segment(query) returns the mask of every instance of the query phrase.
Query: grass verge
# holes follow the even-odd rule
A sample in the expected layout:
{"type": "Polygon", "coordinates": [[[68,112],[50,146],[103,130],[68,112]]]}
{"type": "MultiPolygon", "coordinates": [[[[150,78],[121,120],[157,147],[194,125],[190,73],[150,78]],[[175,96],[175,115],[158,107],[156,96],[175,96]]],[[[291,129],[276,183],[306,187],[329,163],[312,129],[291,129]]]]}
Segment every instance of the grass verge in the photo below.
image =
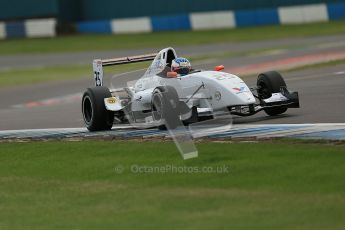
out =
{"type": "Polygon", "coordinates": [[[113,228],[122,229],[174,229],[178,228],[191,229],[223,229],[229,225],[233,229],[343,229],[345,222],[345,182],[343,178],[345,171],[345,146],[336,146],[282,143],[278,144],[263,143],[259,144],[217,144],[213,143],[199,144],[200,158],[183,162],[172,143],[100,142],[49,142],[47,143],[23,143],[1,144],[0,155],[0,211],[0,229],[109,229],[113,228]],[[213,168],[229,166],[229,173],[178,173],[174,172],[136,173],[136,166],[167,168],[166,165],[173,167],[213,168]]]}
{"type": "Polygon", "coordinates": [[[330,22],[296,25],[269,26],[218,30],[204,31],[164,32],[146,34],[126,35],[86,35],[64,36],[51,39],[17,39],[0,41],[0,55],[31,53],[46,53],[69,52],[75,52],[97,50],[122,49],[133,49],[142,48],[175,46],[205,44],[211,43],[228,42],[249,41],[275,39],[336,34],[340,34],[345,33],[344,20],[330,22]]]}
{"type": "MultiPolygon", "coordinates": [[[[52,67],[33,68],[17,69],[6,70],[0,71],[0,88],[3,87],[17,86],[28,85],[37,83],[41,83],[53,81],[74,80],[84,78],[92,78],[92,68],[91,64],[89,65],[72,65],[52,67]]],[[[146,62],[144,63],[137,63],[128,65],[116,66],[116,68],[111,68],[111,73],[113,74],[140,69],[146,67],[150,64],[146,62]]]]}

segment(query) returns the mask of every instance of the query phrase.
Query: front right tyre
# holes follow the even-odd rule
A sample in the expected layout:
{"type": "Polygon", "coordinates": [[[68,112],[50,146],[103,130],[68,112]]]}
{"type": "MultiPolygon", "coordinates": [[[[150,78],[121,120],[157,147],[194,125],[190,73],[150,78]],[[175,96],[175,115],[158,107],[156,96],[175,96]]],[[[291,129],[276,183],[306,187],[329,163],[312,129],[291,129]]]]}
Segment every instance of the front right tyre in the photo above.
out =
{"type": "Polygon", "coordinates": [[[86,126],[89,131],[100,131],[111,130],[114,120],[114,112],[107,110],[105,106],[104,99],[112,96],[108,88],[104,87],[95,87],[91,88],[88,88],[83,95],[82,100],[82,111],[84,122],[86,126]]]}
{"type": "MultiPolygon", "coordinates": [[[[285,81],[282,76],[278,72],[274,71],[270,71],[270,72],[261,73],[258,77],[257,83],[258,91],[258,96],[262,101],[262,99],[266,99],[271,97],[273,93],[277,93],[281,92],[282,87],[286,88],[286,84],[285,81]]],[[[276,106],[278,107],[265,108],[264,110],[266,114],[270,116],[274,116],[282,114],[286,112],[288,107],[284,106],[276,106]]]]}

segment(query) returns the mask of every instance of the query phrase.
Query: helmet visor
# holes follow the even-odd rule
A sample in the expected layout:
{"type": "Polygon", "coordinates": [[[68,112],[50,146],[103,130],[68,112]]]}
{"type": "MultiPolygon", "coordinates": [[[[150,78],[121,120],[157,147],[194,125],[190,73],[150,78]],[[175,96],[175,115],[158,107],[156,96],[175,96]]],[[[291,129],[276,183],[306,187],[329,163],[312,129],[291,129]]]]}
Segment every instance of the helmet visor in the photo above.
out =
{"type": "Polygon", "coordinates": [[[178,74],[185,75],[189,74],[190,70],[190,68],[186,67],[182,67],[181,68],[177,68],[176,67],[175,72],[177,72],[178,74]]]}

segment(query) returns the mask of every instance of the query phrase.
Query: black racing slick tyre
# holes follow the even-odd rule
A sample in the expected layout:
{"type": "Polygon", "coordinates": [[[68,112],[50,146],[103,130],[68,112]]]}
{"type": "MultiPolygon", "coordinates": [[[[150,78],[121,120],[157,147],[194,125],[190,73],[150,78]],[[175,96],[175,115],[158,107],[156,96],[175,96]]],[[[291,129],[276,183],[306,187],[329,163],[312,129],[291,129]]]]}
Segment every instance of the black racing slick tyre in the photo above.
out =
{"type": "Polygon", "coordinates": [[[107,110],[105,106],[104,99],[112,96],[108,88],[104,87],[95,87],[91,88],[88,88],[84,94],[82,98],[82,108],[83,118],[86,126],[89,131],[100,131],[111,130],[114,120],[114,112],[107,110]]]}
{"type": "MultiPolygon", "coordinates": [[[[281,74],[275,71],[269,71],[271,72],[266,72],[259,75],[257,80],[258,92],[258,97],[261,99],[266,99],[271,97],[273,93],[277,93],[281,92],[282,87],[286,88],[286,84],[285,81],[281,75],[281,74]]],[[[264,110],[267,115],[271,116],[275,116],[286,112],[288,107],[284,106],[276,106],[278,107],[265,108],[264,110]]]]}
{"type": "Polygon", "coordinates": [[[162,124],[157,127],[161,130],[172,129],[176,129],[181,122],[179,118],[179,97],[174,87],[168,86],[162,86],[157,88],[153,91],[152,100],[152,112],[154,121],[162,124]]]}

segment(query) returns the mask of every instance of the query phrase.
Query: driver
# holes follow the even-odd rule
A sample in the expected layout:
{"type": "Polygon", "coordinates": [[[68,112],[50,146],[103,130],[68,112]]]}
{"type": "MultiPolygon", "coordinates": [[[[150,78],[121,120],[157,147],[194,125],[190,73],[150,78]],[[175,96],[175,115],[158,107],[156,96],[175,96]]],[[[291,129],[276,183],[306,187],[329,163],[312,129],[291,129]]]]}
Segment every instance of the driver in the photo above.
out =
{"type": "Polygon", "coordinates": [[[175,72],[182,76],[187,75],[189,74],[191,70],[192,70],[191,65],[188,59],[182,57],[178,57],[172,61],[171,67],[171,71],[174,72],[175,72]]]}

